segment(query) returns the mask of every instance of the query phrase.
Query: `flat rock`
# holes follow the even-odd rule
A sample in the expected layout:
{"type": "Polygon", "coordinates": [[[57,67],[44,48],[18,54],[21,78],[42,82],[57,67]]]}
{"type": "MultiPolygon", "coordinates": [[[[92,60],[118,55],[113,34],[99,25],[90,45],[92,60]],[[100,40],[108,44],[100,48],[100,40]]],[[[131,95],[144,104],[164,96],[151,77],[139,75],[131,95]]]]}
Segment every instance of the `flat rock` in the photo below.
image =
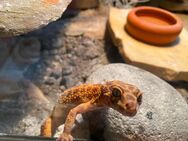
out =
{"type": "Polygon", "coordinates": [[[143,96],[142,103],[137,113],[134,117],[130,117],[124,116],[118,112],[112,109],[101,111],[91,112],[89,118],[94,125],[93,127],[97,134],[103,133],[105,141],[123,141],[127,140],[132,141],[167,141],[187,141],[188,137],[188,106],[186,102],[180,94],[172,87],[167,83],[154,75],[148,72],[138,68],[129,65],[121,64],[111,64],[102,67],[94,72],[87,80],[88,83],[100,83],[111,80],[120,80],[127,83],[132,84],[136,86],[143,92],[143,96]]]}
{"type": "Polygon", "coordinates": [[[48,24],[48,23],[56,20],[61,17],[61,16],[68,5],[71,1],[72,0],[26,0],[28,1],[20,0],[1,0],[0,3],[0,37],[5,37],[14,36],[29,32],[37,29],[43,26],[48,24]]]}
{"type": "Polygon", "coordinates": [[[179,36],[179,39],[171,45],[162,47],[157,46],[144,43],[139,41],[135,39],[126,32],[125,33],[124,27],[126,23],[127,13],[128,15],[129,10],[112,8],[110,9],[109,22],[108,30],[109,29],[112,39],[114,43],[118,48],[125,61],[129,63],[149,71],[166,80],[172,81],[177,80],[183,80],[188,81],[188,50],[187,39],[188,33],[186,29],[184,28],[179,36]]]}

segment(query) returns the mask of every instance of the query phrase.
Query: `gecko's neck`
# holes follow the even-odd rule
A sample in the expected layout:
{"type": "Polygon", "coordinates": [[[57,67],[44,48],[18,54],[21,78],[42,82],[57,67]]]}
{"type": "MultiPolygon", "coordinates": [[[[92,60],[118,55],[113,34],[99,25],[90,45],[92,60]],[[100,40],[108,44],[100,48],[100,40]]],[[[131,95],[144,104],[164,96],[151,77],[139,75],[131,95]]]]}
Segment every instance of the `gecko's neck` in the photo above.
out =
{"type": "Polygon", "coordinates": [[[102,91],[100,96],[96,101],[95,103],[99,106],[110,107],[111,103],[111,91],[107,85],[103,85],[102,90],[100,91],[102,91]]]}
{"type": "Polygon", "coordinates": [[[98,99],[103,94],[106,89],[104,88],[105,86],[101,84],[85,84],[83,85],[77,86],[69,89],[65,91],[64,92],[64,93],[59,97],[58,102],[63,104],[72,103],[82,103],[87,102],[91,100],[95,100],[94,101],[98,99]]]}

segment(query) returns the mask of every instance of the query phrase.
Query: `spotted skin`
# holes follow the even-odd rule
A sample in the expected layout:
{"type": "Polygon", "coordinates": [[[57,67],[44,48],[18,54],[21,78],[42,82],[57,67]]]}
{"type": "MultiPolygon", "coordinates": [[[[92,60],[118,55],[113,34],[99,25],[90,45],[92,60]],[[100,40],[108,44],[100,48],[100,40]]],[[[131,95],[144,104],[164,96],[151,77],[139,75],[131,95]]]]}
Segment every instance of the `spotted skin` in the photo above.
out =
{"type": "Polygon", "coordinates": [[[65,91],[64,92],[64,93],[59,97],[58,102],[62,104],[73,103],[82,103],[90,101],[91,99],[95,99],[101,95],[102,93],[103,85],[101,84],[82,84],[84,85],[77,86],[69,89],[65,91]]]}
{"type": "Polygon", "coordinates": [[[73,141],[73,137],[71,135],[71,130],[75,121],[76,115],[82,113],[86,113],[84,112],[95,110],[103,107],[107,107],[112,108],[127,116],[133,116],[136,114],[138,107],[141,103],[142,94],[138,88],[136,86],[122,82],[122,81],[115,80],[113,81],[109,81],[104,84],[83,84],[79,86],[76,86],[65,91],[59,96],[57,104],[55,105],[51,115],[43,124],[41,127],[41,135],[44,136],[48,137],[53,136],[54,133],[57,127],[63,123],[64,123],[64,129],[62,135],[56,140],[61,141],[73,141]],[[71,109],[65,112],[64,105],[69,105],[69,109],[71,109]],[[62,119],[66,119],[63,122],[62,119]]]}

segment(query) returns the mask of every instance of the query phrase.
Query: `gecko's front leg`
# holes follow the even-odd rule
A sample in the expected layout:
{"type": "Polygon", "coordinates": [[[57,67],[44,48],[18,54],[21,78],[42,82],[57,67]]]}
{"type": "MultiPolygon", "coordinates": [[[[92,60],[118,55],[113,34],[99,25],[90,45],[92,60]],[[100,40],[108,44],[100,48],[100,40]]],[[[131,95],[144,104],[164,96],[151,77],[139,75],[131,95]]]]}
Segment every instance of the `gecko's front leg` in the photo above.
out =
{"type": "Polygon", "coordinates": [[[86,103],[83,103],[70,110],[69,114],[67,116],[64,126],[64,130],[62,134],[57,140],[58,141],[73,141],[73,137],[71,135],[71,131],[75,121],[76,117],[76,115],[82,113],[93,110],[97,109],[97,106],[91,103],[93,102],[90,101],[86,103]]]}

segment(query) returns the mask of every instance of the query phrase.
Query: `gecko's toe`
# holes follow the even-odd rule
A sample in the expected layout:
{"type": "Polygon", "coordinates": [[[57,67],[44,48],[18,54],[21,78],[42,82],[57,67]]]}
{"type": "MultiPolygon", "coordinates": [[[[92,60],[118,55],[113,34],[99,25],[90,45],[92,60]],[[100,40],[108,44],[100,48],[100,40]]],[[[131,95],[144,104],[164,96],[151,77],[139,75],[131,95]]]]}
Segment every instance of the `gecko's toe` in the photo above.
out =
{"type": "Polygon", "coordinates": [[[73,137],[69,134],[63,134],[56,140],[59,141],[73,141],[73,137]]]}

